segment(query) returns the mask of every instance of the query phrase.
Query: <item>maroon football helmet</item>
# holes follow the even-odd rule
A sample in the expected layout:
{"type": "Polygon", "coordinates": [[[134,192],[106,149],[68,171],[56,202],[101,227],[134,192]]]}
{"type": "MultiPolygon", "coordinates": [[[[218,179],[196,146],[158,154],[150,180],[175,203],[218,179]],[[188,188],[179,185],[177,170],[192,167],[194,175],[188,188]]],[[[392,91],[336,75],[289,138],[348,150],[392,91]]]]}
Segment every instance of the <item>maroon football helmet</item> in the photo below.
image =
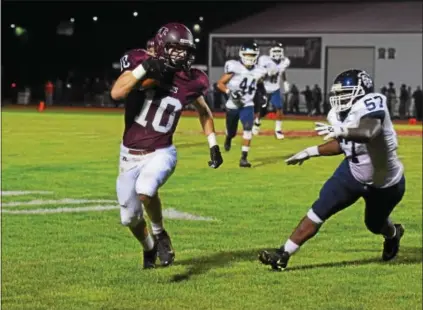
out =
{"type": "Polygon", "coordinates": [[[190,30],[182,24],[178,23],[168,23],[160,28],[155,37],[154,43],[156,55],[157,57],[165,60],[168,66],[173,67],[178,70],[189,70],[189,69],[195,58],[194,54],[195,48],[194,39],[190,30]]]}

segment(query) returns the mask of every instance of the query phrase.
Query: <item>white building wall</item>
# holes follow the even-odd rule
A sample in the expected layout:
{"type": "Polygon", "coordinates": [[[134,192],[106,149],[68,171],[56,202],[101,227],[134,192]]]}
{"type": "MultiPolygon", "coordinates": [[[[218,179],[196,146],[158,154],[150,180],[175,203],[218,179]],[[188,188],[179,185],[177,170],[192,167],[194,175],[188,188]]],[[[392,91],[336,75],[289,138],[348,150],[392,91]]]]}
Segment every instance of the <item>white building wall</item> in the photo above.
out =
{"type": "MultiPolygon", "coordinates": [[[[422,33],[377,34],[311,34],[284,34],[279,37],[322,37],[322,69],[288,69],[287,74],[288,80],[292,83],[296,84],[301,91],[307,85],[319,84],[323,89],[325,81],[325,59],[327,46],[358,46],[362,47],[367,46],[375,47],[375,74],[374,78],[377,89],[378,89],[392,80],[398,88],[403,83],[410,86],[414,89],[417,86],[422,86],[423,64],[422,33]],[[378,48],[396,48],[396,59],[377,59],[378,48]]],[[[269,34],[252,35],[246,34],[211,34],[209,40],[209,74],[211,82],[216,82],[223,73],[223,67],[211,67],[211,40],[213,36],[218,37],[276,37],[279,35],[269,34]]]]}

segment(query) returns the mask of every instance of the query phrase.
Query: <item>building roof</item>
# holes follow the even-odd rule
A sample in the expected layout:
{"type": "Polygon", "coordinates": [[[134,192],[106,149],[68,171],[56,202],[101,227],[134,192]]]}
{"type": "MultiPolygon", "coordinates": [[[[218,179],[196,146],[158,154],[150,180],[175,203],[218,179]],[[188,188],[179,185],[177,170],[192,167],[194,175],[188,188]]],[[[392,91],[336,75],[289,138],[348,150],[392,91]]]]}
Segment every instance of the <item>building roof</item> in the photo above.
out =
{"type": "Polygon", "coordinates": [[[232,33],[243,34],[265,34],[308,33],[411,33],[422,32],[423,24],[422,20],[423,10],[422,2],[390,2],[362,3],[358,2],[336,3],[290,3],[282,4],[270,9],[229,25],[223,27],[212,32],[214,34],[228,34],[232,33]]]}

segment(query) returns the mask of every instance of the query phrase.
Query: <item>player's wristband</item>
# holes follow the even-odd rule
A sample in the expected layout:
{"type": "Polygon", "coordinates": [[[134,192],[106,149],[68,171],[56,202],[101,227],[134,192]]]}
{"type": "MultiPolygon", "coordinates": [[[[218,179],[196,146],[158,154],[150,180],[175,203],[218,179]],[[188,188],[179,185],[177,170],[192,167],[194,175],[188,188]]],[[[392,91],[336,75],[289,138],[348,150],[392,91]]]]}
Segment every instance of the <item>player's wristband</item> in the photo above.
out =
{"type": "Polygon", "coordinates": [[[143,77],[145,76],[146,72],[146,71],[142,65],[141,63],[140,65],[139,65],[133,70],[132,71],[132,75],[138,80],[139,80],[143,77]]]}
{"type": "Polygon", "coordinates": [[[311,157],[313,157],[320,156],[319,149],[318,151],[318,146],[314,146],[307,148],[306,151],[309,155],[311,157]]]}
{"type": "Polygon", "coordinates": [[[207,136],[207,137],[209,145],[210,149],[211,148],[216,145],[217,145],[217,142],[215,133],[212,133],[207,136]]]}

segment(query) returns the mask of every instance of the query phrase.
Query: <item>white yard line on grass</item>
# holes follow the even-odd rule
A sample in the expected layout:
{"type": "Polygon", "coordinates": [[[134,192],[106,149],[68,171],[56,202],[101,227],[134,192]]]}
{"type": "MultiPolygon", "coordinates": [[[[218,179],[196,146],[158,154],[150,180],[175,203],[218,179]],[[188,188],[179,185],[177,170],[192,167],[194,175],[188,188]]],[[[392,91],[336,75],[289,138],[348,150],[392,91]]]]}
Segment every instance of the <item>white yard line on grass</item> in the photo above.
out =
{"type": "Polygon", "coordinates": [[[1,191],[1,196],[18,196],[22,195],[39,194],[53,194],[53,192],[51,191],[1,191]]]}
{"type": "MultiPolygon", "coordinates": [[[[41,215],[45,214],[66,213],[77,213],[95,211],[100,211],[117,210],[120,206],[112,205],[96,205],[98,206],[76,207],[63,207],[47,209],[20,210],[13,210],[3,209],[1,213],[16,214],[34,214],[41,215]]],[[[167,219],[189,220],[196,221],[212,221],[216,219],[209,217],[197,216],[189,213],[183,212],[173,209],[164,209],[163,212],[163,216],[167,219]]]]}
{"type": "Polygon", "coordinates": [[[41,205],[62,204],[77,204],[98,203],[114,203],[117,201],[113,200],[101,200],[79,199],[63,198],[65,199],[55,200],[43,200],[21,201],[17,201],[5,203],[2,203],[2,207],[28,206],[33,205],[41,205]]]}

